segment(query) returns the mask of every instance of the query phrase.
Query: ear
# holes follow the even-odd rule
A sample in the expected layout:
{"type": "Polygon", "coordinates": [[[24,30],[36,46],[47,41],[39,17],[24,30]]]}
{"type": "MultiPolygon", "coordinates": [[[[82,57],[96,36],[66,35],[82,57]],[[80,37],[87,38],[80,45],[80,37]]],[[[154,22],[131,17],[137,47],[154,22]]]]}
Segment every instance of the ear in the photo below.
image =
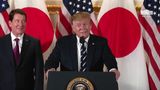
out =
{"type": "Polygon", "coordinates": [[[9,25],[11,28],[12,24],[12,23],[9,19],[9,25]]]}
{"type": "Polygon", "coordinates": [[[75,26],[72,24],[74,23],[71,24],[72,32],[74,32],[74,30],[75,26]]]}
{"type": "Polygon", "coordinates": [[[91,30],[93,23],[94,22],[90,21],[90,28],[89,26],[90,30],[91,30]]]}
{"type": "Polygon", "coordinates": [[[72,33],[75,33],[74,29],[75,31],[75,29],[73,25],[71,25],[72,29],[72,33]]]}

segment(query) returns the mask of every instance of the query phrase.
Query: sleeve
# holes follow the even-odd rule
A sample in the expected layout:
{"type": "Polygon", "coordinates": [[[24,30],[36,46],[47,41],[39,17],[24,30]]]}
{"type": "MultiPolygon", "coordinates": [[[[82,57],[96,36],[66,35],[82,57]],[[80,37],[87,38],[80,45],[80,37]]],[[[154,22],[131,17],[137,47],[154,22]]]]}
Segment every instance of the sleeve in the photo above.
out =
{"type": "Polygon", "coordinates": [[[36,44],[35,49],[35,55],[36,59],[35,64],[35,90],[43,90],[43,86],[44,74],[44,67],[43,69],[44,66],[42,53],[40,45],[40,44],[39,40],[36,44]]]}
{"type": "Polygon", "coordinates": [[[50,55],[46,61],[45,64],[45,71],[49,70],[47,69],[55,68],[55,69],[59,66],[60,56],[61,58],[60,53],[60,43],[59,39],[56,43],[56,45],[54,49],[52,51],[50,55]]]}
{"type": "Polygon", "coordinates": [[[107,40],[105,40],[104,43],[103,49],[104,47],[103,52],[103,60],[105,64],[106,65],[108,70],[110,70],[114,68],[114,69],[118,69],[117,64],[115,57],[112,53],[108,45],[107,40]]]}

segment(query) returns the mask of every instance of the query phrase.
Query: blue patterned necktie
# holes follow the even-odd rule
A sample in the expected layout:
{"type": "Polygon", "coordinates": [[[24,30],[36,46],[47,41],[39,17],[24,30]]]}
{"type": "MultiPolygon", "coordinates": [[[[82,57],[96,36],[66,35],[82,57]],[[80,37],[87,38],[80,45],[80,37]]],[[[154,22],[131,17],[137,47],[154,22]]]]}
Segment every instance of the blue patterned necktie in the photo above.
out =
{"type": "Polygon", "coordinates": [[[14,49],[13,48],[14,54],[14,55],[16,62],[17,66],[19,63],[20,59],[19,46],[19,39],[17,38],[13,40],[16,42],[16,45],[14,49]]]}
{"type": "Polygon", "coordinates": [[[87,49],[85,43],[86,43],[84,38],[80,38],[80,42],[82,45],[81,46],[80,53],[81,51],[81,56],[80,69],[81,72],[85,72],[87,69],[87,63],[86,65],[87,59],[86,60],[87,54],[87,49]]]}

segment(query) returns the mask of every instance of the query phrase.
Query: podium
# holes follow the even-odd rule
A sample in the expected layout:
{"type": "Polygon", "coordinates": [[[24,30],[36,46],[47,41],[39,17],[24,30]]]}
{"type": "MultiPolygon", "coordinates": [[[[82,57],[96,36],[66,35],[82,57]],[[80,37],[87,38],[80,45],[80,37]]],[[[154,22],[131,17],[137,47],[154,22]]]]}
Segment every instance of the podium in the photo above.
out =
{"type": "Polygon", "coordinates": [[[115,74],[111,72],[74,72],[68,71],[70,72],[65,71],[61,72],[55,71],[50,71],[48,75],[47,90],[118,90],[118,84],[115,77],[115,74]]]}

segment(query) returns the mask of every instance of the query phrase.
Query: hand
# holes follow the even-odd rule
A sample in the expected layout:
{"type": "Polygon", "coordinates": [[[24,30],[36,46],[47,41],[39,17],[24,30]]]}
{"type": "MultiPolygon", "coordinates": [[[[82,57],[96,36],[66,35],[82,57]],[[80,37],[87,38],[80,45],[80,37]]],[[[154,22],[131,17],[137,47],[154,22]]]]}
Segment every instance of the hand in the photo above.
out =
{"type": "Polygon", "coordinates": [[[52,68],[48,70],[47,71],[45,74],[46,81],[48,78],[48,73],[51,71],[56,71],[55,68],[52,68]]]}
{"type": "Polygon", "coordinates": [[[120,72],[116,69],[112,70],[109,72],[114,72],[116,76],[116,80],[118,80],[120,76],[120,72]]]}

